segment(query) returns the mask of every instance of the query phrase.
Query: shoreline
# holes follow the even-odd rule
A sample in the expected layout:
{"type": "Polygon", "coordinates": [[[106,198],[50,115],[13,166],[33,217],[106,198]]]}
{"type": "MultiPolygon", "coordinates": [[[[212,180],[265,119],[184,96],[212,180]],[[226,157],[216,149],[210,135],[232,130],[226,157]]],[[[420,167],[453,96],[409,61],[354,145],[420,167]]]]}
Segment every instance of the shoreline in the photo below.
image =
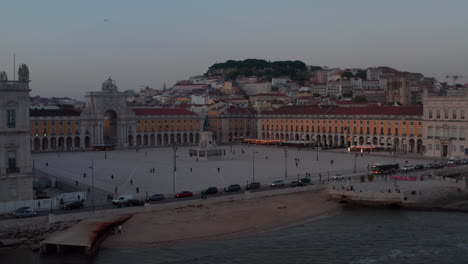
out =
{"type": "Polygon", "coordinates": [[[318,192],[305,191],[291,194],[271,196],[232,202],[223,202],[206,205],[201,202],[195,205],[135,215],[123,225],[123,231],[121,235],[110,236],[102,243],[101,248],[141,248],[209,239],[222,239],[228,237],[238,237],[283,228],[321,217],[325,217],[340,211],[341,206],[328,198],[327,191],[323,190],[318,192]]]}

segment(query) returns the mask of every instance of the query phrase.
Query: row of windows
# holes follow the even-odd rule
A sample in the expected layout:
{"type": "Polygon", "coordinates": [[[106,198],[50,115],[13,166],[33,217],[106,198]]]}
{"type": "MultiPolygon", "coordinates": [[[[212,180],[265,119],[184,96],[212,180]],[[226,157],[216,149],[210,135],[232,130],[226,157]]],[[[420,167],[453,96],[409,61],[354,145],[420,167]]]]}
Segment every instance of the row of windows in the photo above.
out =
{"type": "MultiPolygon", "coordinates": [[[[449,129],[449,127],[436,127],[435,130],[435,137],[441,137],[439,136],[446,137],[450,137],[448,136],[455,138],[457,137],[457,132],[459,132],[459,137],[461,138],[465,138],[465,129],[463,128],[458,129],[455,127],[453,127],[449,129]],[[441,134],[442,131],[442,136],[441,134]]],[[[433,127],[428,127],[428,132],[427,136],[429,137],[433,137],[434,135],[434,131],[433,127]]]]}
{"type": "MultiPolygon", "coordinates": [[[[368,127],[364,128],[362,127],[356,128],[358,127],[340,127],[340,129],[336,126],[332,129],[334,127],[328,126],[328,131],[326,126],[313,127],[309,130],[308,126],[304,131],[304,126],[301,126],[299,131],[299,126],[287,126],[279,125],[274,126],[272,125],[270,126],[262,126],[262,129],[265,130],[279,130],[284,131],[282,130],[297,132],[315,132],[342,133],[348,132],[351,133],[364,133],[371,134],[369,133],[377,134],[379,130],[379,135],[384,135],[385,128],[381,127],[378,131],[377,127],[373,127],[372,129],[368,127]]],[[[410,135],[414,135],[415,131],[415,127],[410,127],[409,132],[410,135]]],[[[386,131],[388,136],[392,134],[392,128],[388,127],[386,131]]],[[[408,131],[404,126],[401,133],[405,136],[408,131]]],[[[417,128],[418,136],[422,136],[422,128],[417,128]]],[[[394,131],[395,135],[399,135],[399,128],[395,128],[394,131]]]]}
{"type": "MultiPolygon", "coordinates": [[[[456,152],[457,150],[457,145],[453,145],[455,144],[451,145],[451,149],[449,149],[453,152],[456,152]]],[[[460,145],[459,148],[459,152],[465,153],[465,149],[464,145],[460,145]]],[[[434,150],[439,151],[441,150],[441,145],[439,144],[435,144],[435,148],[434,150]]],[[[429,151],[433,150],[433,145],[432,144],[428,144],[428,151],[429,151]]]]}
{"type": "MultiPolygon", "coordinates": [[[[310,123],[315,124],[315,121],[317,121],[317,124],[339,124],[337,123],[343,124],[345,123],[349,125],[350,124],[356,124],[358,123],[362,125],[364,122],[369,125],[372,121],[366,120],[368,121],[363,121],[361,120],[357,121],[355,120],[351,121],[347,120],[349,121],[340,120],[340,123],[336,120],[306,120],[302,119],[298,120],[297,119],[289,120],[279,119],[281,120],[271,120],[265,119],[266,124],[279,123],[299,123],[303,124],[305,120],[308,125],[310,123]]],[[[408,124],[413,125],[416,123],[419,125],[422,125],[422,122],[417,122],[412,121],[408,122],[406,121],[402,121],[402,125],[406,125],[408,124]]],[[[399,121],[387,121],[387,124],[390,125],[393,123],[396,125],[399,125],[399,121]]],[[[373,125],[377,125],[378,121],[373,121],[373,125]]],[[[380,121],[380,125],[384,126],[384,121],[380,121]]]]}
{"type": "MultiPolygon", "coordinates": [[[[449,119],[450,114],[450,110],[444,110],[443,112],[444,119],[449,119]]],[[[453,119],[457,119],[458,115],[458,110],[452,110],[452,113],[451,118],[453,119]]],[[[460,119],[465,119],[465,110],[460,110],[460,119]]],[[[441,110],[436,110],[436,118],[439,119],[441,118],[441,110]]],[[[428,114],[430,119],[434,118],[433,114],[433,110],[429,110],[428,114]]]]}
{"type": "MultiPolygon", "coordinates": [[[[34,124],[36,127],[40,125],[40,123],[39,122],[35,122],[34,124]]],[[[44,126],[47,126],[48,122],[42,122],[43,127],[44,126]]],[[[69,127],[72,123],[73,122],[68,121],[66,122],[69,127]]],[[[80,122],[76,120],[75,125],[79,126],[80,122]]],[[[61,121],[57,123],[60,124],[58,125],[62,126],[64,122],[61,121]]],[[[55,126],[55,122],[50,122],[50,125],[55,126]]]]}

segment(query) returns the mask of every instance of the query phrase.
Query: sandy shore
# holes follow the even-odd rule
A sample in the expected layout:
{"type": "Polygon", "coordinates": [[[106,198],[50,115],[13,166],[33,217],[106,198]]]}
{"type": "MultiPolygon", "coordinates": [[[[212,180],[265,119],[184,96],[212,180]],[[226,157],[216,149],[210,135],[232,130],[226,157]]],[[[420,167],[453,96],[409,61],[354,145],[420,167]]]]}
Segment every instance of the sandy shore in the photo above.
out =
{"type": "Polygon", "coordinates": [[[335,202],[328,200],[327,190],[317,192],[303,192],[285,195],[267,197],[231,202],[222,202],[214,204],[204,204],[202,200],[196,205],[135,215],[123,225],[122,234],[111,236],[103,243],[102,247],[110,248],[131,247],[142,247],[155,245],[159,243],[174,242],[195,239],[233,235],[249,234],[282,226],[326,214],[336,212],[341,207],[335,202]]]}

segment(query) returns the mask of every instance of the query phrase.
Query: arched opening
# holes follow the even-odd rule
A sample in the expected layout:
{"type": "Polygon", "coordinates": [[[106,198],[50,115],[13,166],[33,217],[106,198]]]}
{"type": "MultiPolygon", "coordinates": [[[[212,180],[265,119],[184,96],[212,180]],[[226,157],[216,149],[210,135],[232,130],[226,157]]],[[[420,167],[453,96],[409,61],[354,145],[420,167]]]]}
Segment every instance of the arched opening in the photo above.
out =
{"type": "Polygon", "coordinates": [[[195,135],[195,143],[198,144],[199,142],[199,135],[197,132],[195,135]]]}
{"type": "Polygon", "coordinates": [[[156,144],[158,145],[162,145],[162,135],[160,134],[158,134],[156,138],[156,144]]]}
{"type": "Polygon", "coordinates": [[[136,146],[141,146],[142,142],[142,139],[141,135],[137,135],[136,138],[136,146]]]}
{"type": "Polygon", "coordinates": [[[58,141],[58,148],[59,150],[63,150],[65,146],[64,143],[65,141],[63,137],[60,137],[58,141]]]}
{"type": "Polygon", "coordinates": [[[52,139],[51,137],[50,144],[50,149],[52,150],[56,150],[57,146],[57,141],[55,137],[53,137],[52,139]]]}
{"type": "Polygon", "coordinates": [[[74,140],[74,147],[79,148],[80,146],[80,138],[79,137],[75,137],[74,140]]]}
{"type": "Polygon", "coordinates": [[[377,146],[378,145],[378,141],[377,137],[373,137],[372,140],[372,144],[373,146],[377,146]]]}
{"type": "MultiPolygon", "coordinates": [[[[192,144],[193,144],[194,140],[194,138],[193,133],[190,133],[189,136],[189,143],[192,144]]],[[[230,137],[229,140],[230,141],[231,141],[230,137]]]]}
{"type": "Polygon", "coordinates": [[[39,138],[35,138],[34,141],[34,149],[35,151],[39,151],[40,149],[40,140],[39,138]]]}
{"type": "Polygon", "coordinates": [[[155,136],[156,135],[152,134],[150,136],[150,145],[153,146],[155,145],[155,136]]]}
{"type": "Polygon", "coordinates": [[[85,148],[90,148],[90,138],[91,137],[87,136],[85,138],[85,148]]]}
{"type": "Polygon", "coordinates": [[[134,136],[130,135],[128,137],[128,143],[130,147],[133,146],[133,137],[134,136]]]}
{"type": "Polygon", "coordinates": [[[148,135],[145,134],[143,137],[143,145],[146,146],[148,145],[148,135]]]}
{"type": "Polygon", "coordinates": [[[185,132],[183,135],[183,143],[186,144],[188,143],[187,136],[187,135],[185,132]]]}
{"type": "Polygon", "coordinates": [[[165,133],[163,138],[164,140],[163,141],[163,145],[165,145],[169,144],[168,137],[167,133],[166,135],[165,133]]]}
{"type": "Polygon", "coordinates": [[[115,145],[117,144],[117,113],[113,110],[107,110],[104,114],[104,126],[103,128],[104,144],[115,145]]]}
{"type": "Polygon", "coordinates": [[[409,152],[414,152],[415,146],[415,141],[414,139],[410,139],[409,142],[409,152]]]}
{"type": "Polygon", "coordinates": [[[364,137],[360,136],[362,137],[359,137],[359,145],[362,145],[360,146],[364,145],[364,137]]]}
{"type": "Polygon", "coordinates": [[[73,139],[71,137],[67,137],[66,140],[66,149],[69,149],[67,150],[71,149],[71,148],[73,145],[73,139]]]}
{"type": "Polygon", "coordinates": [[[171,145],[175,143],[175,138],[174,134],[171,134],[170,136],[170,140],[169,144],[171,145]]]}
{"type": "Polygon", "coordinates": [[[181,135],[178,133],[176,137],[177,139],[177,144],[181,144],[182,143],[181,139],[181,135]]]}
{"type": "Polygon", "coordinates": [[[48,138],[43,138],[42,141],[42,150],[47,150],[48,148],[49,141],[48,138]]]}
{"type": "Polygon", "coordinates": [[[423,143],[421,139],[418,139],[417,142],[417,152],[420,153],[423,151],[422,144],[423,146],[423,143]]]}

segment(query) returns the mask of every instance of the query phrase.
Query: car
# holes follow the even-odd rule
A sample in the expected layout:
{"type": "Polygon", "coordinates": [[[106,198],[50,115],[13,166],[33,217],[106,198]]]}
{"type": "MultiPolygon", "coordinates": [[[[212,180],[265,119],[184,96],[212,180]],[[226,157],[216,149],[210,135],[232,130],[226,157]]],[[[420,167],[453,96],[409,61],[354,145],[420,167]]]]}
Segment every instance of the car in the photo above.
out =
{"type": "Polygon", "coordinates": [[[165,198],[164,194],[156,194],[152,195],[146,198],[147,201],[160,201],[165,199],[165,198]]]}
{"type": "Polygon", "coordinates": [[[205,195],[218,194],[219,192],[217,188],[218,187],[210,187],[206,189],[201,192],[202,195],[205,195]]]}
{"type": "Polygon", "coordinates": [[[337,174],[333,176],[332,175],[332,180],[344,180],[344,178],[341,174],[337,174]]]}
{"type": "Polygon", "coordinates": [[[241,190],[241,186],[238,184],[233,184],[231,185],[227,186],[229,187],[224,188],[224,192],[237,192],[241,190]]]}
{"type": "Polygon", "coordinates": [[[130,199],[124,202],[119,203],[118,206],[119,207],[126,206],[130,207],[135,206],[142,206],[144,205],[144,201],[142,200],[132,199],[130,199]]]}
{"type": "Polygon", "coordinates": [[[131,194],[123,194],[125,195],[121,195],[117,198],[112,200],[112,204],[117,205],[121,203],[123,203],[129,200],[135,199],[133,198],[135,197],[131,194]]]}
{"type": "Polygon", "coordinates": [[[311,179],[309,178],[302,178],[298,181],[304,184],[309,184],[311,181],[311,179]]]}
{"type": "Polygon", "coordinates": [[[418,164],[414,166],[414,169],[419,170],[419,169],[423,169],[426,167],[422,164],[418,164]]]}
{"type": "Polygon", "coordinates": [[[440,164],[439,163],[435,163],[431,165],[433,166],[431,168],[435,169],[439,169],[442,168],[440,164]]]}
{"type": "Polygon", "coordinates": [[[193,195],[193,193],[189,191],[184,191],[179,193],[178,193],[173,197],[178,198],[192,197],[193,195]]]}
{"type": "Polygon", "coordinates": [[[434,164],[435,163],[429,163],[425,165],[425,168],[433,168],[434,164]]]}
{"type": "Polygon", "coordinates": [[[30,207],[21,207],[17,209],[12,213],[14,217],[19,218],[28,217],[32,217],[37,215],[37,213],[30,207]]]}
{"type": "Polygon", "coordinates": [[[298,181],[292,181],[290,184],[291,187],[305,186],[306,184],[304,182],[298,181]]]}
{"type": "Polygon", "coordinates": [[[247,190],[256,189],[260,189],[261,185],[260,186],[260,182],[253,182],[249,184],[248,183],[245,189],[247,190]]]}
{"type": "Polygon", "coordinates": [[[448,166],[448,163],[446,162],[441,162],[438,164],[442,167],[440,168],[444,168],[448,166]]]}
{"type": "Polygon", "coordinates": [[[412,165],[405,165],[402,170],[405,172],[409,172],[414,170],[414,166],[412,165]]]}
{"type": "Polygon", "coordinates": [[[273,182],[269,185],[272,187],[280,187],[285,185],[283,180],[278,180],[273,182]]]}
{"type": "Polygon", "coordinates": [[[73,201],[65,203],[62,207],[62,209],[67,210],[76,209],[80,209],[84,207],[83,202],[78,200],[79,201],[73,201]]]}

